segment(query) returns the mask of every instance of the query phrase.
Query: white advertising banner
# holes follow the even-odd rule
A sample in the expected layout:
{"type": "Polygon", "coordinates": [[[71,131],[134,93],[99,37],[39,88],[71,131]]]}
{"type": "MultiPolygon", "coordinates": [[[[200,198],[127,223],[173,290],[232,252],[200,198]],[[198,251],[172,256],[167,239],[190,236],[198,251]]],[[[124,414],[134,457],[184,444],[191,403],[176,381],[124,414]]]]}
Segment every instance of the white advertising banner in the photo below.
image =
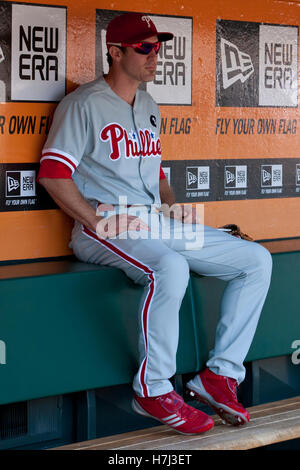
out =
{"type": "Polygon", "coordinates": [[[57,7],[31,5],[27,4],[12,4],[12,37],[11,82],[11,100],[18,101],[58,101],[65,95],[66,57],[66,9],[57,7]]]}
{"type": "Polygon", "coordinates": [[[259,34],[259,106],[297,106],[297,77],[298,43],[298,28],[291,26],[260,25],[259,34]]]}

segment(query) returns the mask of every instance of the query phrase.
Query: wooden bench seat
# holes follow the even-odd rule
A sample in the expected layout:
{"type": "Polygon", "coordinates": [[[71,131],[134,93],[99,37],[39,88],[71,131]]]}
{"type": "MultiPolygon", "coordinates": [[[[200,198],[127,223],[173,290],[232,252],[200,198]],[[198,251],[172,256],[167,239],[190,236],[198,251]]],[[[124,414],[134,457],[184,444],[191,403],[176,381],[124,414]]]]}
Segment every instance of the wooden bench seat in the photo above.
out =
{"type": "Polygon", "coordinates": [[[300,438],[300,396],[293,398],[248,408],[251,416],[251,421],[247,425],[240,427],[234,427],[222,424],[221,418],[214,416],[215,426],[211,431],[202,435],[196,435],[190,436],[179,434],[164,425],[146,429],[73,444],[55,448],[55,450],[246,450],[268,445],[293,439],[300,438]]]}

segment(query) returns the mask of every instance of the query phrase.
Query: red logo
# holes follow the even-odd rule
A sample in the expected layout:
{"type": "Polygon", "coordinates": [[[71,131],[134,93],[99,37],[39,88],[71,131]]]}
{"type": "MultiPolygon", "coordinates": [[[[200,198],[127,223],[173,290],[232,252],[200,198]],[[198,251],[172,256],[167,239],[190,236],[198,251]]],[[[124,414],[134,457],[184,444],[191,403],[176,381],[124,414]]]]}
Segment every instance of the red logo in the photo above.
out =
{"type": "Polygon", "coordinates": [[[146,129],[137,131],[139,132],[132,131],[128,133],[125,128],[116,123],[111,123],[103,128],[100,134],[100,138],[103,142],[110,141],[111,148],[111,152],[109,156],[110,160],[117,160],[121,157],[120,144],[123,142],[125,153],[125,158],[154,157],[161,156],[161,144],[160,140],[153,131],[146,129]]]}

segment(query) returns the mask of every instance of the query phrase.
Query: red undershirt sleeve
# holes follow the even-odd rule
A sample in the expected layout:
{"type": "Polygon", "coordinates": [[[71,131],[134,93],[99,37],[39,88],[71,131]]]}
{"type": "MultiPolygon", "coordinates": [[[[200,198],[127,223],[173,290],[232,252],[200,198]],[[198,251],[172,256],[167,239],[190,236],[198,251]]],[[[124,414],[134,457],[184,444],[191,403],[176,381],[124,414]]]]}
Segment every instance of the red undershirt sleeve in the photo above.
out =
{"type": "Polygon", "coordinates": [[[62,162],[55,160],[54,160],[47,159],[42,161],[40,167],[39,172],[37,178],[37,182],[39,182],[39,179],[43,177],[49,178],[53,178],[72,179],[72,170],[62,162]]]}
{"type": "Polygon", "coordinates": [[[166,179],[166,177],[163,170],[161,166],[160,167],[160,175],[159,179],[162,180],[162,179],[166,179]]]}

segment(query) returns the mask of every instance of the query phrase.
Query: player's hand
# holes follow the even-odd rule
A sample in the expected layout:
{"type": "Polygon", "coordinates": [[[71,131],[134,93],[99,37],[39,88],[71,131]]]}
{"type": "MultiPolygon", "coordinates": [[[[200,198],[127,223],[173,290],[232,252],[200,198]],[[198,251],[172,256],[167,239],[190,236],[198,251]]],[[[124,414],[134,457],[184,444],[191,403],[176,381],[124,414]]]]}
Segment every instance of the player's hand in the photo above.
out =
{"type": "Polygon", "coordinates": [[[183,206],[183,223],[198,224],[200,224],[201,223],[200,216],[197,211],[197,207],[191,204],[187,204],[183,206]]]}
{"type": "Polygon", "coordinates": [[[105,239],[108,238],[113,238],[122,233],[130,231],[150,230],[149,226],[140,219],[138,217],[126,214],[117,214],[119,215],[114,215],[107,218],[104,218],[99,221],[96,228],[96,232],[99,238],[105,239]]]}
{"type": "Polygon", "coordinates": [[[174,215],[174,218],[181,220],[182,220],[183,223],[192,224],[200,224],[201,222],[200,216],[197,212],[197,210],[195,206],[191,204],[181,205],[182,204],[178,204],[174,205],[174,212],[173,209],[173,205],[172,207],[172,211],[174,215]]]}

